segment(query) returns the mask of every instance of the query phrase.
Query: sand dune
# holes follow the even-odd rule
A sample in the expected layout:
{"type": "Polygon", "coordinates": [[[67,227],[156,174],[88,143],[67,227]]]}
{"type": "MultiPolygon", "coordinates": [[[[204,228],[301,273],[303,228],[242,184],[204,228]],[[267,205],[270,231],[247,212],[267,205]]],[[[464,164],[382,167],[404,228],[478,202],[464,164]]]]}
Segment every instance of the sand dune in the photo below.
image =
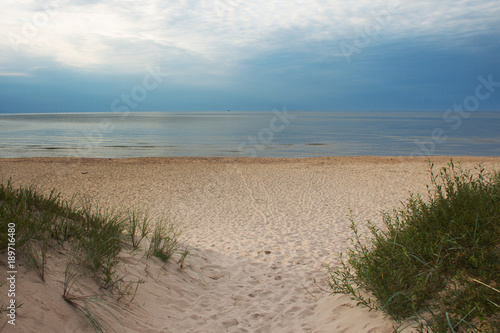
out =
{"type": "MultiPolygon", "coordinates": [[[[126,264],[121,269],[128,277],[141,278],[147,282],[140,287],[136,300],[129,308],[135,315],[125,313],[119,317],[121,324],[109,318],[115,331],[139,332],[392,332],[392,323],[381,314],[359,307],[345,295],[330,296],[319,289],[325,285],[326,271],[324,266],[337,260],[340,251],[345,251],[350,245],[349,212],[350,208],[362,234],[367,234],[366,219],[381,225],[381,211],[399,207],[411,192],[425,194],[430,180],[425,158],[355,157],[332,157],[308,159],[194,158],[152,158],[109,160],[103,159],[0,159],[0,182],[11,178],[15,186],[33,184],[46,191],[54,188],[69,199],[76,193],[89,195],[102,204],[119,209],[134,207],[156,214],[166,213],[184,224],[186,241],[192,249],[185,268],[180,270],[174,264],[165,266],[156,260],[148,261],[139,255],[122,254],[126,264]]],[[[65,253],[55,253],[49,270],[47,282],[43,285],[32,271],[19,273],[19,300],[25,305],[20,309],[16,329],[6,324],[3,316],[0,326],[6,332],[87,332],[92,330],[61,297],[65,253]]],[[[474,157],[456,157],[455,161],[463,161],[465,166],[472,168],[482,161],[488,169],[500,169],[500,158],[474,157]]],[[[437,157],[432,159],[439,167],[449,161],[449,157],[437,157]]],[[[6,270],[1,268],[2,281],[6,270]]]]}

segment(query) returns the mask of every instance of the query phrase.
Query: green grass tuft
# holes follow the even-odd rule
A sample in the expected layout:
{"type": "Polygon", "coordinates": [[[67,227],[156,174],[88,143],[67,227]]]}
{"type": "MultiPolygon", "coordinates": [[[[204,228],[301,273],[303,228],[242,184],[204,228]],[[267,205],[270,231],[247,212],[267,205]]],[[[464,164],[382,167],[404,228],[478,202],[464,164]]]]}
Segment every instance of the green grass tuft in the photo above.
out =
{"type": "Polygon", "coordinates": [[[131,245],[135,249],[139,248],[142,241],[150,233],[152,226],[152,221],[148,213],[143,213],[136,210],[128,210],[128,222],[126,225],[126,231],[130,238],[131,245]]]}
{"type": "Polygon", "coordinates": [[[384,214],[383,219],[386,227],[383,231],[370,224],[372,239],[368,243],[362,240],[351,216],[351,227],[354,232],[354,248],[347,253],[347,259],[342,258],[338,268],[329,267],[329,282],[332,293],[349,293],[359,303],[374,309],[381,309],[398,321],[412,319],[418,321],[418,331],[450,332],[473,331],[500,331],[500,173],[487,174],[481,165],[475,173],[451,162],[436,175],[430,166],[433,188],[429,190],[429,197],[426,201],[421,196],[412,195],[402,209],[396,210],[391,214],[384,214]]]}
{"type": "Polygon", "coordinates": [[[187,250],[182,251],[183,245],[180,239],[181,231],[178,224],[169,221],[165,219],[159,219],[155,224],[152,233],[148,250],[146,251],[146,255],[148,258],[152,256],[158,257],[163,261],[168,261],[175,253],[180,253],[182,257],[187,250]]]}

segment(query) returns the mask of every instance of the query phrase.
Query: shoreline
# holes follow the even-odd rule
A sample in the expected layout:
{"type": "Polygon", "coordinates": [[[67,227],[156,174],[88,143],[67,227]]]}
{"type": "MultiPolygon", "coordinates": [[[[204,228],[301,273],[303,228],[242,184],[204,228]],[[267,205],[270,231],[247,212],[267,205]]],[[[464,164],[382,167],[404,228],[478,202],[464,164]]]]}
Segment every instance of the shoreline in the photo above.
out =
{"type": "Polygon", "coordinates": [[[454,155],[432,156],[384,156],[356,155],[354,156],[332,156],[310,157],[292,157],[288,158],[278,157],[205,157],[201,156],[191,157],[137,157],[115,158],[92,158],[70,157],[16,157],[0,158],[0,162],[45,162],[64,163],[68,162],[72,163],[77,162],[92,162],[111,161],[119,163],[132,163],[137,162],[156,163],[161,162],[168,163],[192,161],[193,162],[226,163],[234,163],[232,162],[247,163],[256,162],[264,164],[273,163],[283,163],[306,162],[318,163],[337,162],[345,162],[349,163],[356,162],[366,162],[379,163],[388,162],[392,163],[409,162],[426,162],[429,160],[440,163],[452,160],[467,162],[474,162],[480,160],[487,162],[491,162],[500,161],[500,156],[468,156],[454,155]]]}

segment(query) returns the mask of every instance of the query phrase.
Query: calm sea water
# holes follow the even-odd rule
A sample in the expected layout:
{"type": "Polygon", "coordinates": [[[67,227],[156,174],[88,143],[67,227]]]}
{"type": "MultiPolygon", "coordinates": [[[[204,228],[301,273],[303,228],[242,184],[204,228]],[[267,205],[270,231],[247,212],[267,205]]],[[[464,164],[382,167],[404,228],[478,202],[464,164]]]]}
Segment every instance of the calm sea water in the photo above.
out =
{"type": "Polygon", "coordinates": [[[443,112],[297,112],[276,110],[271,112],[138,112],[126,114],[112,113],[45,114],[0,115],[0,157],[48,157],[63,156],[113,158],[161,156],[248,156],[271,157],[300,157],[374,155],[398,156],[421,155],[453,155],[500,156],[500,112],[475,112],[468,118],[462,118],[455,114],[443,117],[443,112]]]}

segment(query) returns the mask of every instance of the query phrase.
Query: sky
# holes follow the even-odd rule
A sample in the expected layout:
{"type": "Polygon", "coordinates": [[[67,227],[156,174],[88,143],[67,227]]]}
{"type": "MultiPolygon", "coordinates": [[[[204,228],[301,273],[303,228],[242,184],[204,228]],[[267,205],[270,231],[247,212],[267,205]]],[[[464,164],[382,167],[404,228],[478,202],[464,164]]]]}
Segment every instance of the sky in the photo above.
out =
{"type": "Polygon", "coordinates": [[[3,0],[0,9],[0,113],[114,112],[126,109],[132,111],[171,111],[270,110],[285,106],[292,111],[317,110],[430,110],[443,111],[466,102],[479,110],[500,110],[500,42],[500,0],[383,1],[373,0],[270,0],[262,1],[240,0],[49,0],[45,1],[3,0]],[[481,98],[475,97],[479,88],[481,98]]]}

